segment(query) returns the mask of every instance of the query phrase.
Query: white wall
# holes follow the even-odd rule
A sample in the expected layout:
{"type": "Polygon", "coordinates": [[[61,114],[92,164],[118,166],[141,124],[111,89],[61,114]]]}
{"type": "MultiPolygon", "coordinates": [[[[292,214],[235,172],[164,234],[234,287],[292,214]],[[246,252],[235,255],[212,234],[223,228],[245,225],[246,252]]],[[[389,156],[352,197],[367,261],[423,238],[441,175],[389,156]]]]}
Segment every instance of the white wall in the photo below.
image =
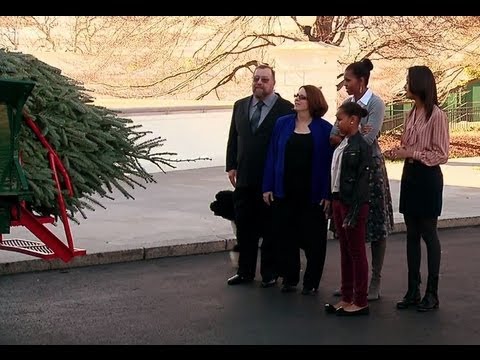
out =
{"type": "MultiPolygon", "coordinates": [[[[232,110],[204,110],[193,112],[149,113],[142,114],[122,115],[124,117],[129,117],[137,124],[141,124],[144,129],[154,132],[147,138],[161,136],[167,140],[158,151],[177,152],[176,159],[191,159],[201,157],[210,157],[210,161],[182,162],[175,164],[177,170],[217,166],[225,166],[225,155],[232,110]]],[[[342,51],[340,48],[322,43],[304,42],[296,42],[291,44],[286,44],[273,48],[271,55],[275,60],[274,66],[276,73],[276,90],[285,98],[293,101],[293,94],[297,92],[299,87],[306,84],[321,86],[329,106],[329,110],[325,116],[326,119],[333,123],[337,105],[337,76],[341,71],[337,61],[342,51]]],[[[147,162],[142,162],[147,171],[152,172],[160,171],[155,166],[147,162]]],[[[164,171],[173,171],[169,167],[164,167],[164,171]]]]}
{"type": "MultiPolygon", "coordinates": [[[[168,167],[164,167],[165,171],[189,169],[206,167],[221,166],[225,166],[226,145],[227,143],[232,110],[215,110],[203,112],[173,112],[168,114],[156,113],[152,113],[120,116],[133,119],[134,123],[142,125],[142,130],[149,131],[153,131],[151,135],[145,137],[144,140],[159,136],[166,139],[163,145],[158,150],[162,152],[176,152],[178,155],[173,159],[185,159],[203,157],[210,157],[212,161],[182,162],[174,164],[177,169],[171,169],[168,167]]],[[[160,171],[157,167],[148,162],[142,161],[142,164],[148,172],[156,172],[160,171]]]]}
{"type": "Polygon", "coordinates": [[[309,84],[319,86],[323,93],[329,106],[329,109],[324,118],[332,123],[335,121],[335,116],[337,105],[337,90],[336,86],[339,81],[336,76],[342,71],[338,63],[338,60],[343,51],[341,48],[323,43],[313,42],[294,42],[271,48],[270,53],[274,60],[274,66],[276,73],[276,90],[285,98],[293,101],[293,94],[297,93],[300,86],[309,84]]]}

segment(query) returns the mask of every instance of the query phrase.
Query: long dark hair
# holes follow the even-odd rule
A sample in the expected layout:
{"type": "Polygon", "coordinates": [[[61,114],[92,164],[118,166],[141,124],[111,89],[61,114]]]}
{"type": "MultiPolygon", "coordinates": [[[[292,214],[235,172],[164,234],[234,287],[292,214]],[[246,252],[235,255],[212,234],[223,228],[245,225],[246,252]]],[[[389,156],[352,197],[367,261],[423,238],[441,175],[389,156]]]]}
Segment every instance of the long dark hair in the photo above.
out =
{"type": "Polygon", "coordinates": [[[438,106],[437,89],[435,79],[433,74],[431,70],[426,66],[413,66],[408,69],[408,87],[410,92],[419,98],[424,103],[426,115],[426,120],[428,121],[433,111],[434,105],[438,106]]]}

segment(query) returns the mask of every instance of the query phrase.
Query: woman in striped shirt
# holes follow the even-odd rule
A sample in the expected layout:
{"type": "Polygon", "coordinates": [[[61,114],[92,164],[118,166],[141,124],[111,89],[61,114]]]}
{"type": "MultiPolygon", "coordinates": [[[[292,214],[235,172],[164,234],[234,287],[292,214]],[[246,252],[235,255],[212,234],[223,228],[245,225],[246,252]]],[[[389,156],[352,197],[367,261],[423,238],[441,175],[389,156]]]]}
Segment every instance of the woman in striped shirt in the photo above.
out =
{"type": "Polygon", "coordinates": [[[399,211],[404,215],[407,233],[408,291],[402,300],[397,303],[397,309],[404,309],[416,304],[418,311],[427,311],[437,309],[439,305],[438,294],[438,285],[441,251],[437,230],[437,221],[442,209],[443,175],[439,164],[447,163],[449,148],[449,128],[446,114],[438,106],[436,83],[432,72],[427,66],[413,66],[408,69],[406,88],[406,97],[412,99],[415,103],[406,120],[404,132],[401,139],[401,146],[385,153],[386,157],[392,159],[405,159],[401,183],[399,211]],[[420,302],[420,281],[421,248],[420,237],[426,242],[428,262],[428,277],[425,295],[420,302]]]}

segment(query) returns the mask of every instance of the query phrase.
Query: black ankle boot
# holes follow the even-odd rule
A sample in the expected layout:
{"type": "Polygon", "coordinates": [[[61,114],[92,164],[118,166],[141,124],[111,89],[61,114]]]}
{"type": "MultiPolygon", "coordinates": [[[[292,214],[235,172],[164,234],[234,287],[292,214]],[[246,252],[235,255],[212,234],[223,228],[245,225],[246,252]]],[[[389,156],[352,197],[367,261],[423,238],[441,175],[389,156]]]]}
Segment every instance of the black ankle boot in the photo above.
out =
{"type": "Polygon", "coordinates": [[[401,301],[397,302],[396,307],[399,309],[406,309],[410,306],[419,304],[421,299],[420,288],[420,273],[414,274],[409,273],[408,280],[408,290],[407,292],[401,301]]]}
{"type": "Polygon", "coordinates": [[[398,302],[397,301],[396,307],[399,309],[406,309],[410,306],[419,304],[421,300],[420,289],[418,286],[416,289],[412,290],[408,290],[406,294],[402,300],[398,302]]]}
{"type": "Polygon", "coordinates": [[[426,312],[431,310],[438,309],[439,305],[438,292],[438,276],[428,276],[427,287],[425,295],[422,300],[417,306],[417,311],[426,312]]]}

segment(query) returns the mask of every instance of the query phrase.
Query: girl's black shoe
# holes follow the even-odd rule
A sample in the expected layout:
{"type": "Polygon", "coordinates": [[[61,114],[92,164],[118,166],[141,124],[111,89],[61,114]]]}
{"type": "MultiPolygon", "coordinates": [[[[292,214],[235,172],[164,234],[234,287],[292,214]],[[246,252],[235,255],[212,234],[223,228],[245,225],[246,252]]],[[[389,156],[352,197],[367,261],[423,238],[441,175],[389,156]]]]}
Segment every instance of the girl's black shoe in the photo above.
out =
{"type": "Polygon", "coordinates": [[[367,306],[355,311],[345,311],[345,309],[344,308],[340,308],[334,313],[338,316],[354,316],[365,315],[369,315],[369,306],[367,306]]]}

